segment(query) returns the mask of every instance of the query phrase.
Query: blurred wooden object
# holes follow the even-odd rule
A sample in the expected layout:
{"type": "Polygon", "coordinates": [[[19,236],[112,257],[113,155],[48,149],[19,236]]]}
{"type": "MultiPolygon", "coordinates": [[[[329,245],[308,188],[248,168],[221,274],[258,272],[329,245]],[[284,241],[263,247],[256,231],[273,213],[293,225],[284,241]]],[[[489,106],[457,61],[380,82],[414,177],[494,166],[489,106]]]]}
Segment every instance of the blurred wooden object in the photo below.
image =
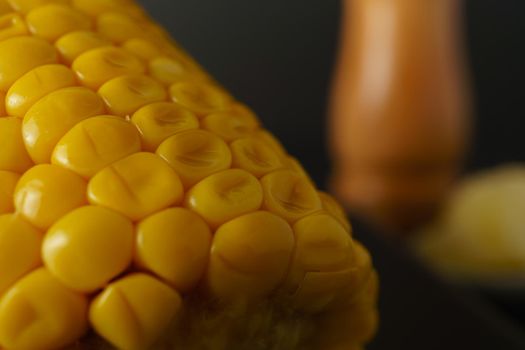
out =
{"type": "Polygon", "coordinates": [[[339,57],[332,94],[330,139],[335,166],[332,186],[336,192],[350,208],[374,223],[392,230],[407,231],[430,217],[446,194],[462,163],[469,137],[469,97],[462,43],[462,1],[454,0],[424,1],[418,0],[345,0],[339,57]]]}

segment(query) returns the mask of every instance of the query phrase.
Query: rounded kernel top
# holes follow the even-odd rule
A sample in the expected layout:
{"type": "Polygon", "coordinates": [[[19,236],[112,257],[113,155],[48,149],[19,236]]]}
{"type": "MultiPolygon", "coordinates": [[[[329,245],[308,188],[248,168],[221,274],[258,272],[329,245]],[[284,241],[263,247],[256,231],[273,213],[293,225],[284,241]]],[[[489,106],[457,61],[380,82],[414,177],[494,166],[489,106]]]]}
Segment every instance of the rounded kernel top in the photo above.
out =
{"type": "Polygon", "coordinates": [[[48,64],[57,62],[58,57],[56,49],[44,40],[39,38],[26,36],[21,36],[8,39],[4,41],[0,42],[0,91],[7,91],[16,80],[30,70],[40,65],[48,64]]]}

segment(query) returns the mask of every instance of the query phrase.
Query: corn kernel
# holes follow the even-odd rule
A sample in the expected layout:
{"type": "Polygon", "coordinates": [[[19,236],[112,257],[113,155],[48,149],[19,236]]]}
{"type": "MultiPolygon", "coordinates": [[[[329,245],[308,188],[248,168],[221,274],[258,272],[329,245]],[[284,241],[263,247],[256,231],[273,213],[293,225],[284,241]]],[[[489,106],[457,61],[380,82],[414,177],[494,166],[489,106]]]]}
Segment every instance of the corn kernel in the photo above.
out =
{"type": "Polygon", "coordinates": [[[216,87],[209,84],[185,81],[173,84],[170,88],[170,95],[172,100],[195,113],[199,116],[204,116],[211,113],[223,111],[227,109],[231,102],[231,97],[216,87]]]}
{"type": "Polygon", "coordinates": [[[165,331],[181,308],[181,298],[177,292],[154,278],[144,274],[133,274],[110,284],[93,302],[90,309],[90,320],[97,332],[106,338],[115,346],[121,349],[140,350],[149,348],[165,331]]]}
{"type": "Polygon", "coordinates": [[[15,117],[6,117],[4,118],[0,118],[0,170],[16,172],[21,173],[30,168],[33,164],[26,150],[22,136],[22,120],[15,117]]]}
{"type": "Polygon", "coordinates": [[[99,92],[106,104],[109,111],[115,115],[124,116],[130,116],[141,107],[150,103],[163,101],[167,98],[167,93],[163,86],[154,80],[144,75],[128,75],[112,79],[100,87],[99,92]]]}
{"type": "Polygon", "coordinates": [[[257,120],[253,115],[245,114],[238,114],[234,112],[222,112],[218,113],[212,114],[202,119],[202,127],[222,137],[226,142],[231,142],[237,139],[246,137],[253,133],[257,129],[259,124],[257,120]]]}
{"type": "Polygon", "coordinates": [[[27,273],[41,265],[40,251],[43,234],[34,228],[19,216],[14,214],[0,215],[0,297],[13,284],[27,273]]]}
{"type": "Polygon", "coordinates": [[[70,65],[77,57],[83,53],[93,49],[111,45],[110,40],[107,40],[96,33],[88,31],[75,31],[64,35],[56,41],[55,45],[65,63],[70,65]]]}
{"type": "Polygon", "coordinates": [[[273,135],[266,130],[262,129],[260,129],[255,132],[253,136],[263,142],[270,147],[278,154],[282,156],[286,155],[287,154],[285,149],[283,145],[273,135]]]}
{"type": "Polygon", "coordinates": [[[170,208],[155,214],[141,221],[137,226],[136,253],[136,260],[138,265],[158,275],[181,292],[188,292],[193,289],[203,276],[208,260],[212,237],[210,229],[206,223],[196,214],[187,209],[179,208],[170,208]]]}
{"type": "Polygon", "coordinates": [[[232,142],[230,146],[232,154],[232,166],[243,169],[251,173],[257,177],[261,177],[269,173],[284,167],[282,160],[276,152],[270,147],[255,138],[244,138],[232,142]]]}
{"type": "Polygon", "coordinates": [[[351,232],[351,226],[344,209],[332,196],[325,192],[319,191],[318,190],[318,194],[322,204],[322,208],[330,214],[335,218],[342,224],[346,231],[351,232]]]}
{"type": "Polygon", "coordinates": [[[66,5],[71,0],[7,0],[8,2],[15,11],[20,12],[25,14],[35,8],[48,4],[62,4],[66,5]]]}
{"type": "Polygon", "coordinates": [[[3,297],[0,301],[0,344],[9,349],[35,349],[50,350],[62,348],[70,344],[83,335],[87,330],[87,298],[68,289],[50,275],[48,271],[42,268],[34,271],[17,282],[3,297]]]}
{"type": "Polygon", "coordinates": [[[6,97],[5,99],[6,94],[5,93],[0,91],[0,117],[7,116],[6,108],[5,103],[2,102],[5,101],[6,97]]]}
{"type": "Polygon", "coordinates": [[[145,61],[148,61],[157,57],[161,55],[161,52],[157,46],[149,41],[144,39],[136,38],[132,38],[123,43],[122,48],[123,48],[141,59],[145,61]]]}
{"type": "Polygon", "coordinates": [[[185,202],[186,206],[196,212],[205,219],[212,228],[216,228],[222,224],[239,216],[257,210],[261,207],[263,196],[262,188],[257,178],[245,171],[240,169],[229,169],[209,176],[199,182],[190,189],[186,196],[185,202]]]}
{"type": "Polygon", "coordinates": [[[36,37],[21,36],[11,38],[0,42],[0,90],[6,92],[15,81],[30,70],[40,65],[55,63],[58,58],[55,49],[48,43],[44,40],[36,37]]]}
{"type": "Polygon", "coordinates": [[[352,240],[348,233],[336,219],[326,214],[314,214],[298,220],[293,226],[296,244],[294,253],[287,279],[287,288],[293,292],[295,307],[311,311],[318,311],[323,309],[336,297],[339,292],[351,278],[355,267],[352,240]]]}
{"type": "Polygon", "coordinates": [[[28,29],[24,20],[19,14],[15,13],[8,13],[0,16],[0,41],[13,37],[20,36],[28,34],[28,29]]]}
{"type": "Polygon", "coordinates": [[[105,286],[110,280],[125,270],[132,260],[134,236],[132,223],[125,217],[111,210],[102,207],[92,206],[84,206],[69,213],[53,225],[46,234],[42,247],[42,255],[45,265],[54,276],[67,286],[76,290],[90,292],[105,286]]]}
{"type": "Polygon", "coordinates": [[[97,172],[116,161],[134,153],[139,152],[141,148],[141,142],[139,134],[136,128],[130,123],[120,118],[109,116],[98,116],[84,120],[73,127],[58,143],[52,155],[52,163],[63,167],[69,169],[83,177],[88,178],[94,176],[97,172]]]}
{"type": "Polygon", "coordinates": [[[301,164],[296,158],[289,156],[285,156],[284,161],[288,166],[288,168],[294,171],[306,179],[315,187],[315,183],[301,164]]]}
{"type": "Polygon", "coordinates": [[[26,19],[29,29],[34,35],[50,41],[54,41],[64,34],[74,31],[81,30],[87,30],[91,29],[91,19],[84,14],[68,6],[59,4],[50,4],[35,8],[27,14],[26,19]]]}
{"type": "Polygon", "coordinates": [[[37,163],[49,163],[54,148],[61,138],[77,123],[87,118],[105,113],[103,100],[94,91],[81,87],[70,87],[55,91],[49,94],[35,103],[27,112],[24,118],[22,130],[25,144],[32,159],[37,163]]]}
{"type": "Polygon", "coordinates": [[[152,153],[137,153],[115,163],[96,174],[91,180],[88,187],[88,196],[91,203],[108,207],[122,213],[133,220],[139,220],[155,212],[163,209],[171,205],[178,204],[182,200],[183,192],[181,181],[177,175],[164,160],[152,153]]]}
{"type": "Polygon", "coordinates": [[[0,170],[0,214],[3,214],[13,212],[14,208],[14,203],[13,196],[16,185],[21,175],[8,171],[0,170]]]}
{"type": "Polygon", "coordinates": [[[173,103],[161,102],[149,104],[143,107],[133,114],[131,121],[138,129],[141,134],[143,146],[145,150],[153,152],[157,149],[160,144],[169,137],[183,131],[199,128],[199,121],[193,113],[186,109],[173,103]]]}
{"type": "Polygon", "coordinates": [[[13,10],[7,1],[8,0],[0,0],[0,15],[3,15],[12,12],[13,10]]]}
{"type": "Polygon", "coordinates": [[[96,25],[98,33],[119,45],[129,39],[136,38],[142,38],[145,34],[145,30],[140,26],[138,22],[126,15],[118,12],[105,12],[98,16],[96,25]]]}
{"type": "Polygon", "coordinates": [[[133,6],[133,2],[128,0],[72,0],[73,5],[77,8],[86,13],[94,17],[98,16],[107,12],[113,11],[122,12],[132,16],[135,12],[132,8],[133,6]]]}
{"type": "Polygon", "coordinates": [[[211,294],[223,300],[246,299],[256,299],[270,294],[282,283],[286,275],[286,271],[292,255],[294,244],[294,239],[292,230],[286,221],[276,215],[263,211],[259,211],[238,217],[222,225],[216,232],[212,244],[211,254],[206,279],[207,288],[211,294]]]}
{"type": "Polygon", "coordinates": [[[190,187],[205,177],[222,170],[228,169],[231,164],[231,153],[225,142],[217,136],[206,131],[200,130],[191,130],[179,133],[165,140],[158,148],[157,153],[169,163],[175,170],[180,177],[185,189],[190,187]]]}
{"type": "Polygon", "coordinates": [[[186,64],[182,61],[166,57],[159,57],[152,59],[149,63],[149,71],[152,76],[163,83],[168,85],[182,81],[205,81],[207,77],[203,73],[191,66],[186,64]]]}
{"type": "Polygon", "coordinates": [[[130,53],[120,48],[112,47],[100,47],[85,52],[77,57],[73,62],[72,68],[76,73],[81,82],[86,86],[92,89],[97,89],[102,85],[111,79],[122,75],[131,74],[140,74],[144,72],[145,68],[141,61],[130,53]]]}
{"type": "Polygon", "coordinates": [[[377,297],[379,283],[376,273],[371,273],[360,293],[356,298],[346,298],[344,303],[335,304],[329,311],[322,314],[319,321],[319,329],[323,335],[319,343],[320,349],[340,349],[344,349],[347,344],[354,342],[362,344],[370,341],[377,329],[378,325],[378,314],[375,306],[377,297]]]}
{"type": "Polygon", "coordinates": [[[30,107],[37,101],[46,95],[54,91],[59,89],[76,85],[76,79],[74,73],[70,69],[63,65],[56,64],[40,66],[28,72],[17,80],[9,89],[6,96],[6,109],[9,114],[15,116],[23,117],[30,107]]]}
{"type": "Polygon", "coordinates": [[[293,222],[305,216],[313,213],[321,209],[321,202],[315,189],[310,182],[300,175],[290,170],[280,170],[271,173],[263,177],[261,181],[264,193],[264,197],[263,208],[275,213],[289,221],[293,222]]]}
{"type": "Polygon", "coordinates": [[[87,203],[86,194],[86,190],[87,184],[82,178],[70,171],[54,165],[42,164],[32,168],[22,175],[16,187],[14,196],[16,210],[22,215],[31,223],[37,227],[43,229],[47,229],[57,220],[70,211],[87,203]]]}

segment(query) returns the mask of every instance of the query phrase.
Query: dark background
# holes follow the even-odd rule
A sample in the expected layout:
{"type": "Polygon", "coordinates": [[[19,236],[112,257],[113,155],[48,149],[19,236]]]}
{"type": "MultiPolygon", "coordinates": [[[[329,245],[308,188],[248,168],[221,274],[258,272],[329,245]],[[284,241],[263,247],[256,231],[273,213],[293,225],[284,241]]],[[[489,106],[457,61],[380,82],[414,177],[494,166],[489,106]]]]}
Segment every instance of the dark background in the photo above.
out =
{"type": "MultiPolygon", "coordinates": [[[[329,163],[325,147],[325,120],[326,100],[337,44],[340,3],[334,0],[266,0],[262,1],[232,0],[141,0],[144,6],[188,51],[238,98],[252,107],[266,125],[304,165],[322,188],[329,177],[329,163]]],[[[404,253],[401,247],[382,241],[378,235],[369,234],[367,228],[358,228],[359,236],[371,250],[382,281],[381,303],[382,327],[370,350],[386,350],[525,349],[522,330],[518,324],[494,304],[488,303],[482,294],[450,288],[435,280],[404,253]]],[[[465,41],[468,51],[476,100],[476,134],[467,169],[471,171],[509,161],[525,160],[525,150],[523,113],[525,72],[525,0],[468,0],[465,7],[465,41]]]]}
{"type": "MultiPolygon", "coordinates": [[[[337,43],[340,8],[340,2],[335,0],[273,0],[257,1],[235,0],[198,0],[186,1],[164,0],[142,0],[143,4],[155,18],[221,82],[238,98],[248,104],[259,114],[265,125],[277,135],[291,153],[298,157],[321,185],[325,184],[327,173],[317,169],[329,169],[325,149],[325,121],[326,99],[337,43]]],[[[468,0],[465,7],[465,41],[468,48],[476,100],[476,136],[468,168],[475,169],[494,165],[506,161],[520,161],[525,159],[525,147],[522,136],[525,130],[523,107],[525,100],[525,68],[525,0],[468,0]]]]}

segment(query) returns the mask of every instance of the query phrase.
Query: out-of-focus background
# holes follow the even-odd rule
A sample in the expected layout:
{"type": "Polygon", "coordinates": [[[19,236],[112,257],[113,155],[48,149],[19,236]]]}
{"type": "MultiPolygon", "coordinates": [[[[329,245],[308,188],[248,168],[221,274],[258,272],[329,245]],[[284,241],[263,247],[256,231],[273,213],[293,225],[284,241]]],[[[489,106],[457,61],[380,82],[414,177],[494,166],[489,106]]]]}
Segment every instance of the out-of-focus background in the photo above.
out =
{"type": "MultiPolygon", "coordinates": [[[[326,108],[332,71],[336,53],[340,15],[340,2],[335,0],[274,0],[256,1],[234,0],[201,0],[185,1],[163,0],[141,0],[142,5],[210,72],[238,98],[253,108],[265,124],[302,163],[320,187],[326,188],[330,173],[330,163],[326,146],[326,108]]],[[[525,349],[525,329],[512,312],[479,293],[451,288],[435,280],[395,243],[386,243],[371,233],[361,237],[371,250],[380,273],[382,282],[381,306],[382,325],[377,338],[370,346],[370,350],[495,349],[525,349]]],[[[525,52],[523,39],[525,32],[525,2],[521,0],[467,0],[464,7],[465,38],[475,98],[475,135],[467,166],[467,172],[490,167],[504,162],[525,160],[525,125],[523,107],[525,100],[525,52]]]]}
{"type": "MultiPolygon", "coordinates": [[[[181,44],[238,98],[252,107],[260,116],[268,128],[277,135],[291,153],[298,157],[321,186],[326,185],[328,162],[325,147],[325,123],[326,99],[336,51],[340,14],[340,2],[335,0],[323,1],[277,0],[255,1],[231,0],[199,0],[189,1],[155,0],[142,2],[143,6],[172,33],[181,44]]],[[[521,137],[525,131],[523,107],[525,100],[525,53],[523,37],[525,33],[525,2],[518,0],[468,0],[465,4],[465,23],[466,41],[476,97],[476,131],[474,147],[469,163],[469,169],[476,169],[508,161],[525,159],[525,148],[521,137]]]]}

